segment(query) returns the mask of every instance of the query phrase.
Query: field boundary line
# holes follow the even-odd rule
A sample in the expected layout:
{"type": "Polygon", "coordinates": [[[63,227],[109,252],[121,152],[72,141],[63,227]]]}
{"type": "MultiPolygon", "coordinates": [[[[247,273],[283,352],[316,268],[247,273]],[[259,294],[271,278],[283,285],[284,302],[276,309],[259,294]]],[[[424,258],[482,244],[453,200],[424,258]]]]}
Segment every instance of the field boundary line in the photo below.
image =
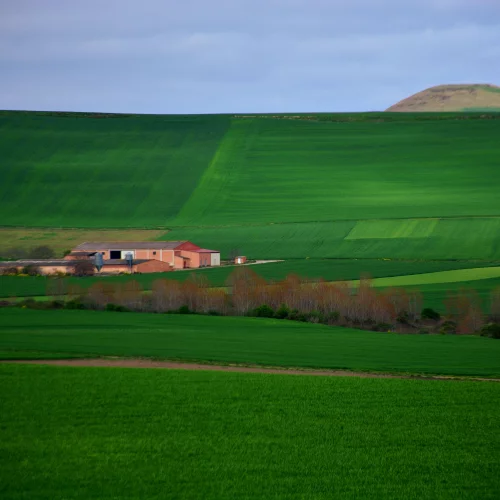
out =
{"type": "Polygon", "coordinates": [[[35,225],[25,226],[0,224],[0,229],[22,229],[61,230],[67,230],[110,231],[129,231],[139,230],[150,231],[159,230],[172,231],[176,229],[195,229],[235,228],[242,227],[257,227],[277,225],[309,224],[316,223],[354,222],[369,221],[391,221],[420,220],[456,220],[479,219],[500,219],[500,214],[490,215],[467,215],[445,216],[405,217],[370,218],[358,219],[340,219],[293,221],[279,221],[239,224],[213,224],[199,225],[173,224],[153,226],[108,226],[104,227],[98,226],[53,226],[35,225]]]}
{"type": "Polygon", "coordinates": [[[73,367],[123,368],[160,369],[171,369],[193,371],[208,371],[269,374],[314,376],[374,378],[420,380],[452,381],[500,382],[500,378],[494,378],[452,375],[434,375],[403,373],[389,373],[362,371],[354,371],[343,369],[323,369],[272,367],[251,365],[229,364],[205,364],[198,362],[161,361],[152,359],[138,358],[80,358],[78,359],[32,359],[26,360],[18,359],[0,360],[0,364],[22,364],[73,367]]]}

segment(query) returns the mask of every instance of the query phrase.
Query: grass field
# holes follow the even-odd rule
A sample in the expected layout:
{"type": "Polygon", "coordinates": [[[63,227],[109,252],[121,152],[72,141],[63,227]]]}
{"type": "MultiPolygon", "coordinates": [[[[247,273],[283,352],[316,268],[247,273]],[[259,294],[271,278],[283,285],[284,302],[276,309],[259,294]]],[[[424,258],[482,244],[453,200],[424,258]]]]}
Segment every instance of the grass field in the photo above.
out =
{"type": "Polygon", "coordinates": [[[188,239],[201,242],[205,247],[221,249],[223,255],[227,255],[231,249],[236,248],[244,255],[248,255],[254,258],[268,258],[289,259],[305,257],[316,258],[360,258],[429,259],[500,259],[500,218],[495,217],[485,218],[435,219],[403,219],[323,222],[216,227],[177,228],[159,239],[188,239]]]}
{"type": "MultiPolygon", "coordinates": [[[[233,247],[253,258],[306,258],[500,259],[500,214],[495,187],[500,179],[497,164],[500,123],[495,114],[452,113],[430,114],[348,114],[233,116],[110,115],[1,112],[0,117],[0,152],[2,156],[0,196],[0,219],[5,226],[106,228],[173,228],[165,238],[190,239],[206,247],[220,248],[225,255],[233,247]]],[[[19,236],[4,236],[0,246],[20,241],[19,236]]]]}
{"type": "Polygon", "coordinates": [[[494,187],[498,175],[496,138],[500,129],[500,120],[436,120],[423,123],[409,121],[380,123],[312,121],[204,116],[141,116],[100,119],[77,116],[58,117],[9,113],[0,116],[1,136],[0,150],[4,159],[1,216],[4,224],[80,227],[116,227],[172,225],[210,225],[392,218],[396,206],[400,218],[499,215],[494,187]],[[42,183],[48,187],[42,191],[36,188],[42,183]]]}
{"type": "Polygon", "coordinates": [[[438,311],[445,312],[444,303],[447,298],[462,294],[464,290],[471,290],[475,292],[479,298],[480,304],[485,312],[489,313],[491,309],[491,294],[492,290],[500,289],[500,278],[490,278],[490,279],[467,281],[447,283],[440,283],[422,284],[414,286],[404,286],[405,290],[410,291],[416,290],[423,294],[423,307],[430,307],[438,311]]]}
{"type": "MultiPolygon", "coordinates": [[[[400,287],[426,285],[441,283],[447,283],[470,282],[490,279],[493,278],[500,278],[500,267],[492,267],[488,268],[477,268],[435,272],[415,275],[389,277],[387,278],[377,278],[373,280],[373,287],[400,287]]],[[[358,280],[352,284],[360,283],[358,280]]]]}
{"type": "Polygon", "coordinates": [[[185,499],[316,498],[446,498],[497,499],[500,468],[497,461],[500,437],[496,427],[499,418],[500,386],[489,383],[380,380],[253,374],[87,368],[83,369],[0,365],[0,376],[10,383],[0,385],[3,410],[0,414],[0,475],[4,499],[168,498],[185,499]]]}
{"type": "MultiPolygon", "coordinates": [[[[281,280],[291,273],[310,279],[317,279],[322,278],[329,281],[334,281],[358,279],[361,275],[369,275],[375,278],[402,276],[400,279],[407,280],[409,285],[419,278],[411,276],[429,272],[433,275],[439,271],[466,269],[472,266],[478,266],[477,277],[490,277],[499,263],[494,261],[489,262],[451,261],[398,261],[367,259],[328,260],[324,259],[303,259],[255,265],[249,268],[269,281],[281,280]]],[[[145,290],[151,289],[152,283],[159,279],[171,279],[183,281],[194,275],[205,276],[213,286],[226,286],[229,275],[236,269],[232,266],[217,268],[157,274],[158,273],[84,278],[65,278],[67,285],[76,284],[84,288],[88,287],[97,282],[110,283],[124,283],[130,280],[138,281],[145,290]]],[[[50,277],[36,277],[0,276],[0,297],[18,297],[41,296],[47,294],[50,277]]],[[[439,275],[449,280],[446,275],[437,274],[433,282],[439,282],[439,275]]],[[[464,276],[474,276],[475,272],[470,270],[464,276]]]]}
{"type": "Polygon", "coordinates": [[[60,229],[48,228],[44,229],[34,228],[10,228],[0,227],[0,256],[5,255],[6,251],[12,248],[16,248],[28,250],[41,245],[45,245],[51,247],[56,253],[58,257],[62,257],[64,251],[69,250],[86,241],[144,241],[155,240],[165,235],[165,230],[93,230],[71,229],[60,229]]]}
{"type": "Polygon", "coordinates": [[[498,498],[500,466],[498,462],[500,404],[500,384],[489,383],[362,379],[231,373],[53,367],[0,365],[0,392],[3,410],[0,414],[0,478],[3,498],[72,499],[107,498],[149,498],[223,500],[263,498],[286,499],[373,498],[396,499],[442,498],[491,499],[498,498]]]}
{"type": "Polygon", "coordinates": [[[111,356],[148,357],[183,360],[198,360],[223,363],[238,363],[292,367],[344,369],[350,370],[480,376],[500,376],[500,341],[472,336],[442,336],[389,334],[279,320],[270,320],[254,318],[112,313],[88,311],[40,311],[5,308],[0,310],[0,351],[30,351],[111,356]]]}
{"type": "Polygon", "coordinates": [[[0,196],[0,219],[5,226],[26,226],[98,228],[163,227],[182,207],[217,150],[218,144],[229,124],[228,117],[209,116],[119,116],[108,118],[98,118],[75,114],[66,116],[11,112],[0,115],[0,152],[2,158],[0,196]]]}
{"type": "MultiPolygon", "coordinates": [[[[190,240],[203,247],[220,249],[225,257],[234,249],[252,259],[295,259],[251,268],[269,280],[279,280],[291,273],[329,280],[357,280],[361,274],[372,274],[378,287],[397,286],[423,291],[425,305],[442,311],[443,299],[463,287],[475,288],[485,307],[491,290],[500,285],[500,206],[498,202],[500,113],[385,113],[237,116],[109,115],[104,114],[0,112],[0,253],[10,247],[52,246],[59,254],[86,240],[190,240]]],[[[203,499],[444,498],[497,499],[500,491],[499,451],[500,385],[496,382],[397,380],[107,368],[68,368],[0,364],[0,497],[12,499],[167,498],[203,499]]],[[[272,319],[0,308],[0,360],[73,358],[97,356],[140,357],[214,363],[491,378],[500,378],[500,341],[477,336],[405,335],[373,332],[272,319]]],[[[47,277],[0,277],[0,297],[43,296],[47,288],[47,277]]],[[[192,272],[132,276],[147,290],[159,278],[185,280],[192,272]]],[[[216,286],[224,286],[232,267],[199,271],[216,286]]],[[[129,275],[103,278],[69,279],[67,283],[127,282],[129,275]]]]}
{"type": "Polygon", "coordinates": [[[262,222],[324,221],[345,219],[392,218],[396,206],[399,218],[421,217],[499,215],[495,192],[490,183],[500,175],[496,166],[498,147],[494,139],[500,130],[500,122],[493,121],[420,123],[345,124],[283,120],[246,119],[232,122],[213,160],[193,193],[176,218],[175,224],[196,225],[220,225],[262,222]]]}
{"type": "Polygon", "coordinates": [[[86,354],[70,353],[45,352],[35,351],[26,351],[0,350],[0,360],[37,360],[41,359],[45,360],[52,359],[66,359],[81,358],[86,357],[86,354]]]}

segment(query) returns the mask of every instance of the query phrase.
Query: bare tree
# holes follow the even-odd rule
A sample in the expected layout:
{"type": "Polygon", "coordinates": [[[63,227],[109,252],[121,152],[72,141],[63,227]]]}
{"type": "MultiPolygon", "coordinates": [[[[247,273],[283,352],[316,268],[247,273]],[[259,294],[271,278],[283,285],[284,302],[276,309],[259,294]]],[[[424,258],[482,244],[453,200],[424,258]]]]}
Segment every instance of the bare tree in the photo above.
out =
{"type": "Polygon", "coordinates": [[[54,258],[55,254],[54,250],[50,247],[46,245],[43,245],[32,248],[29,252],[28,257],[31,259],[49,259],[54,258]]]}

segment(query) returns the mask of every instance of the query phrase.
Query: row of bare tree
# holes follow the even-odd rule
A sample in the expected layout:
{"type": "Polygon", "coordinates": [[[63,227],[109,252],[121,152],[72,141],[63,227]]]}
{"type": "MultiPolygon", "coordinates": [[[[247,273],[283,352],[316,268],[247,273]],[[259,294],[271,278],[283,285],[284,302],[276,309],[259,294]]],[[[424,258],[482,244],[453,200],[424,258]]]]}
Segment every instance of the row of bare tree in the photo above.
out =
{"type": "MultiPolygon", "coordinates": [[[[204,275],[192,275],[183,283],[170,279],[160,279],[154,282],[150,293],[145,293],[138,282],[134,280],[118,283],[97,282],[85,289],[75,284],[67,286],[64,280],[49,280],[48,295],[61,296],[66,294],[78,298],[85,307],[100,309],[112,304],[135,311],[164,312],[178,311],[182,308],[187,311],[204,314],[235,315],[247,315],[264,305],[275,311],[280,308],[309,317],[314,321],[366,327],[373,324],[390,325],[405,325],[416,329],[421,322],[422,293],[398,288],[379,290],[372,287],[371,279],[361,279],[359,286],[355,288],[344,282],[333,283],[320,280],[313,283],[291,274],[281,281],[269,282],[248,267],[237,268],[230,276],[226,287],[213,287],[204,275]]],[[[480,298],[476,291],[465,290],[450,297],[445,301],[446,319],[453,324],[449,333],[471,333],[479,330],[487,319],[481,307],[480,298]]],[[[500,321],[500,288],[492,294],[490,317],[500,321]]]]}

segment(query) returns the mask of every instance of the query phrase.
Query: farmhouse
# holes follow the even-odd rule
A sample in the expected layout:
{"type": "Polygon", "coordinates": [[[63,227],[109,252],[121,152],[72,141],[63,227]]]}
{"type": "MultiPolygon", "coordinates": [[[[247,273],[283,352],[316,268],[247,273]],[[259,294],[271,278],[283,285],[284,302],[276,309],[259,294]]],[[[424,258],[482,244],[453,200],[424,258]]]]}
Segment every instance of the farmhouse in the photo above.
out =
{"type": "MultiPolygon", "coordinates": [[[[33,267],[38,269],[41,275],[51,275],[59,273],[68,274],[73,274],[78,263],[84,260],[89,260],[89,257],[79,259],[66,257],[65,259],[53,260],[26,260],[8,261],[0,262],[0,274],[6,270],[15,269],[19,272],[28,267],[33,267]]],[[[104,260],[101,272],[108,274],[131,273],[143,273],[166,272],[171,271],[172,268],[169,263],[158,261],[151,259],[142,259],[134,260],[131,265],[126,260],[116,259],[104,260]]]]}
{"type": "Polygon", "coordinates": [[[151,273],[172,271],[178,269],[198,268],[216,266],[220,266],[220,251],[202,248],[188,241],[166,241],[164,242],[87,242],[77,246],[73,251],[62,259],[42,260],[23,260],[0,262],[0,273],[13,268],[20,272],[27,267],[36,267],[41,274],[49,275],[58,273],[73,274],[78,263],[84,261],[95,261],[97,253],[102,255],[102,267],[101,272],[108,274],[129,273],[151,273]]]}
{"type": "MultiPolygon", "coordinates": [[[[69,260],[78,260],[92,258],[98,253],[102,254],[104,262],[118,260],[124,261],[130,255],[134,263],[138,260],[151,261],[157,261],[168,264],[174,269],[198,268],[203,267],[220,266],[220,251],[202,248],[188,241],[162,241],[160,242],[86,242],[79,245],[64,259],[69,260]]],[[[149,265],[154,268],[154,263],[149,265]]],[[[158,272],[153,270],[151,272],[158,272]]]]}

